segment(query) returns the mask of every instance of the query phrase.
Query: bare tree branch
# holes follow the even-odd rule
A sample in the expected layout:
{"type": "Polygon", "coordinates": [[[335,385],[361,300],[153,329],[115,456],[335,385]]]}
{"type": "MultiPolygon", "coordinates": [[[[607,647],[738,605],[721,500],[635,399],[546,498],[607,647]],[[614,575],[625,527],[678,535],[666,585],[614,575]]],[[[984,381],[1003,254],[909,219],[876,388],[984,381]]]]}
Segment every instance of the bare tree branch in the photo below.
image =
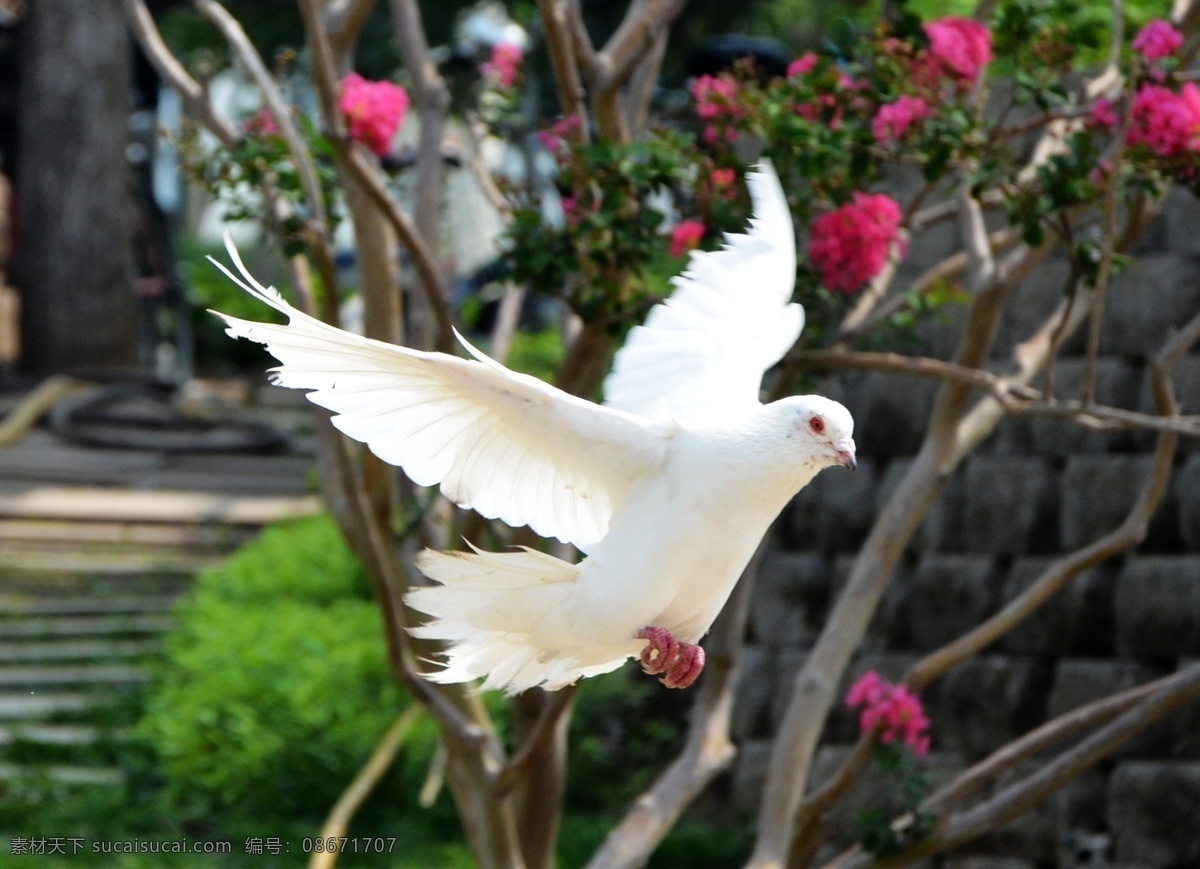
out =
{"type": "Polygon", "coordinates": [[[123,0],[129,22],[136,38],[151,63],[162,78],[179,92],[191,112],[226,146],[231,146],[241,137],[236,129],[224,118],[215,112],[202,86],[192,78],[163,41],[151,14],[144,0],[123,0]]]}
{"type": "Polygon", "coordinates": [[[929,796],[923,807],[935,811],[968,798],[1023,761],[1075,736],[1109,721],[1135,706],[1163,687],[1180,679],[1182,674],[1176,673],[1152,682],[1106,697],[1065,713],[1002,747],[960,774],[950,782],[929,796]]]}
{"type": "Polygon", "coordinates": [[[939,822],[932,836],[894,857],[880,860],[864,854],[858,846],[825,865],[825,869],[860,869],[867,866],[889,869],[908,865],[924,857],[960,846],[1018,817],[1077,777],[1132,738],[1176,709],[1200,696],[1200,665],[1194,665],[1181,673],[1160,682],[1154,692],[1073,748],[1041,766],[1034,772],[1009,785],[990,798],[968,810],[939,822]]]}
{"type": "Polygon", "coordinates": [[[328,216],[314,161],[291,116],[291,111],[274,80],[238,21],[217,0],[194,0],[197,7],[218,29],[233,50],[239,61],[260,89],[267,107],[288,147],[289,153],[296,166],[311,214],[311,221],[322,235],[328,233],[328,216]]]}
{"type": "MultiPolygon", "coordinates": [[[[1104,207],[1104,224],[1100,263],[1095,285],[1092,291],[1093,300],[1085,360],[1085,371],[1082,401],[1085,406],[1090,406],[1094,401],[1101,332],[1112,271],[1115,239],[1117,230],[1117,211],[1120,186],[1120,168],[1124,156],[1125,144],[1132,119],[1133,99],[1128,99],[1122,120],[1115,133],[1115,141],[1105,184],[1104,207]]],[[[1114,0],[1113,8],[1115,16],[1121,17],[1121,0],[1114,0]]],[[[1114,40],[1120,37],[1114,34],[1114,40]]]]}
{"type": "Polygon", "coordinates": [[[1100,564],[1138,544],[1145,536],[1149,521],[1166,490],[1170,477],[1177,439],[1174,433],[1165,433],[1160,436],[1151,471],[1139,496],[1129,513],[1118,528],[1075,552],[1054,562],[1032,585],[1011,601],[1000,611],[958,639],[926,656],[909,671],[904,680],[918,692],[935,679],[994,643],[1031,615],[1071,580],[1090,567],[1100,564]]]}
{"type": "Polygon", "coordinates": [[[755,579],[769,543],[763,541],[714,625],[705,646],[708,656],[703,680],[692,708],[686,745],[683,751],[658,778],[650,789],[638,797],[619,825],[610,832],[604,843],[588,864],[589,869],[630,869],[642,866],[685,809],[709,782],[732,762],[735,752],[729,733],[735,695],[741,674],[743,641],[755,579]]]}
{"type": "Polygon", "coordinates": [[[687,5],[688,0],[634,0],[629,11],[616,31],[605,45],[598,59],[601,78],[599,83],[602,89],[617,89],[624,85],[646,53],[652,50],[656,41],[668,31],[674,21],[687,5]]]}
{"type": "Polygon", "coordinates": [[[411,78],[420,121],[420,131],[416,169],[416,200],[415,213],[417,229],[428,245],[435,251],[439,248],[444,182],[444,167],[442,147],[446,116],[450,103],[449,90],[431,57],[423,26],[419,7],[415,0],[392,0],[391,5],[401,56],[411,78]]]}
{"type": "MultiPolygon", "coordinates": [[[[562,112],[568,117],[573,116],[579,119],[578,132],[571,132],[586,139],[589,125],[584,88],[578,72],[579,48],[569,29],[572,11],[567,8],[567,4],[574,4],[574,0],[538,0],[538,7],[540,12],[562,112]]],[[[577,7],[573,13],[579,14],[577,7]]],[[[586,45],[590,51],[590,42],[586,45]]]]}
{"type": "Polygon", "coordinates": [[[327,0],[324,7],[323,20],[324,29],[329,35],[333,56],[338,57],[349,57],[352,53],[353,45],[374,8],[377,0],[327,0]]]}
{"type": "MultiPolygon", "coordinates": [[[[326,820],[319,835],[322,839],[337,838],[344,836],[354,815],[393,763],[408,732],[423,712],[423,707],[414,703],[401,714],[387,731],[365,764],[338,800],[326,820]]],[[[314,852],[309,862],[309,869],[333,869],[340,853],[336,848],[320,852],[314,852]]]]}
{"type": "Polygon", "coordinates": [[[365,156],[346,136],[344,120],[337,106],[338,83],[335,63],[329,43],[321,25],[321,12],[319,0],[300,0],[313,55],[313,77],[322,107],[323,117],[344,168],[382,212],[411,256],[422,286],[439,326],[437,348],[447,352],[452,349],[453,318],[449,306],[449,292],[445,286],[433,252],[408,215],[396,204],[379,173],[378,167],[372,165],[365,156]]]}

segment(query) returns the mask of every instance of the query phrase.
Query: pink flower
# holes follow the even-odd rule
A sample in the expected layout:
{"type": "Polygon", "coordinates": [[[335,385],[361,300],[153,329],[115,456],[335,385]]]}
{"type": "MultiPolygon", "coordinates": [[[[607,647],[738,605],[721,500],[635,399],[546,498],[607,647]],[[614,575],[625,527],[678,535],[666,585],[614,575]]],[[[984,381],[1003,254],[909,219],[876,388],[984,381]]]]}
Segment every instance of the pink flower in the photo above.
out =
{"type": "Polygon", "coordinates": [[[1176,53],[1182,45],[1184,40],[1183,34],[1164,19],[1155,19],[1142,28],[1132,42],[1133,49],[1142,55],[1148,62],[1154,62],[1170,56],[1176,53]]]}
{"type": "Polygon", "coordinates": [[[711,177],[713,187],[719,191],[730,189],[734,184],[736,180],[736,173],[734,169],[730,168],[718,168],[713,170],[711,177]]]}
{"type": "Polygon", "coordinates": [[[949,77],[968,87],[977,81],[982,70],[992,60],[992,45],[990,31],[983,25],[971,19],[956,17],[947,17],[924,25],[930,42],[929,53],[930,71],[936,77],[949,77]]]}
{"type": "Polygon", "coordinates": [[[264,107],[243,122],[242,128],[245,134],[263,136],[280,136],[280,131],[268,108],[264,107]]]}
{"type": "Polygon", "coordinates": [[[849,294],[854,293],[883,270],[892,247],[898,240],[901,212],[899,205],[887,195],[856,192],[852,202],[816,218],[812,223],[808,257],[820,273],[822,284],[831,290],[849,294]]]}
{"type": "Polygon", "coordinates": [[[899,740],[909,747],[918,758],[928,753],[930,742],[928,731],[930,724],[919,699],[909,691],[906,686],[893,684],[884,680],[873,671],[868,671],[849,689],[845,701],[848,707],[860,710],[860,728],[865,733],[878,730],[880,741],[887,745],[899,740]]]}
{"type": "Polygon", "coordinates": [[[542,146],[552,153],[557,155],[566,148],[568,141],[581,126],[580,118],[576,115],[568,115],[554,122],[545,130],[538,131],[536,135],[542,146]]]}
{"type": "Polygon", "coordinates": [[[672,257],[679,257],[698,246],[705,233],[705,227],[702,222],[695,220],[685,220],[677,225],[672,232],[670,250],[672,257]]]}
{"type": "Polygon", "coordinates": [[[885,145],[890,141],[898,141],[902,140],[912,124],[920,121],[929,116],[930,110],[925,100],[919,97],[904,95],[892,103],[881,106],[873,119],[872,128],[875,138],[881,145],[885,145]]]}
{"type": "Polygon", "coordinates": [[[738,116],[741,109],[737,106],[738,86],[735,80],[728,75],[714,76],[704,75],[697,78],[692,85],[692,94],[697,104],[696,110],[699,117],[706,120],[711,120],[723,116],[738,116]]]}
{"type": "Polygon", "coordinates": [[[402,87],[387,81],[372,82],[364,79],[356,73],[352,73],[343,78],[339,106],[347,122],[351,138],[361,143],[379,156],[385,155],[390,149],[392,141],[402,124],[409,105],[408,95],[402,87]]]}
{"type": "Polygon", "coordinates": [[[811,71],[816,65],[818,60],[817,55],[812,52],[808,52],[794,60],[787,66],[786,75],[789,78],[804,75],[811,71]]]}
{"type": "Polygon", "coordinates": [[[1119,119],[1115,109],[1111,102],[1104,98],[1098,98],[1093,107],[1088,121],[1088,125],[1098,129],[1111,130],[1118,124],[1119,119]]]}
{"type": "Polygon", "coordinates": [[[480,73],[486,77],[494,79],[503,88],[511,88],[516,81],[519,73],[519,67],[523,59],[523,50],[515,44],[502,42],[493,46],[492,53],[489,60],[480,65],[480,73]]]}
{"type": "Polygon", "coordinates": [[[1131,126],[1128,138],[1130,145],[1143,145],[1162,156],[1171,157],[1198,149],[1200,128],[1200,91],[1194,83],[1187,82],[1178,94],[1163,85],[1145,84],[1133,97],[1131,126]]]}

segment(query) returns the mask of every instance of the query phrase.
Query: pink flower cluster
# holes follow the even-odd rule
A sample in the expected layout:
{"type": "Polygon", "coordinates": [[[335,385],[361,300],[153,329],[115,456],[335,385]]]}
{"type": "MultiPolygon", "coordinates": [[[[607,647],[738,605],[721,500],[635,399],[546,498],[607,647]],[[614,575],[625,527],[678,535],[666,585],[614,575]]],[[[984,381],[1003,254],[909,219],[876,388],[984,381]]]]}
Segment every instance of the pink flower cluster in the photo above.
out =
{"type": "Polygon", "coordinates": [[[579,115],[569,115],[552,123],[547,129],[538,131],[536,135],[538,140],[545,149],[556,155],[565,149],[569,139],[573,137],[576,131],[580,129],[581,123],[579,115]]]}
{"type": "Polygon", "coordinates": [[[523,59],[523,51],[518,45],[502,42],[493,46],[490,59],[480,65],[480,71],[482,75],[493,80],[502,88],[510,88],[516,83],[519,73],[519,67],[523,59]]]}
{"type": "Polygon", "coordinates": [[[820,273],[823,285],[834,291],[850,294],[854,293],[883,270],[891,248],[897,241],[902,213],[897,201],[883,194],[867,194],[859,192],[854,194],[853,201],[833,211],[821,215],[812,222],[808,259],[820,273]]]}
{"type": "Polygon", "coordinates": [[[786,70],[786,76],[790,78],[807,74],[816,66],[818,59],[817,55],[812,52],[808,52],[794,60],[789,64],[786,70]]]}
{"type": "Polygon", "coordinates": [[[1152,63],[1170,56],[1177,52],[1184,42],[1183,34],[1164,19],[1155,19],[1141,29],[1132,42],[1133,49],[1139,53],[1148,61],[1152,63]]]}
{"type": "Polygon", "coordinates": [[[903,95],[894,102],[880,106],[872,123],[872,130],[876,139],[882,146],[892,141],[901,141],[913,124],[923,120],[932,113],[924,98],[903,95]]]}
{"type": "Polygon", "coordinates": [[[242,129],[246,134],[267,137],[280,135],[280,131],[273,117],[267,108],[263,107],[256,113],[248,118],[243,122],[242,129]]]}
{"type": "Polygon", "coordinates": [[[845,702],[852,709],[860,709],[860,728],[865,733],[878,730],[880,741],[889,744],[900,741],[907,745],[917,757],[923,757],[928,753],[930,746],[928,731],[930,724],[919,699],[904,686],[891,683],[883,679],[875,671],[868,671],[849,689],[845,702]]]}
{"type": "Polygon", "coordinates": [[[372,82],[366,80],[356,73],[352,73],[343,78],[339,106],[347,122],[351,138],[361,143],[379,156],[387,154],[391,147],[392,141],[402,124],[409,105],[408,95],[402,87],[387,81],[372,82]]]}
{"type": "Polygon", "coordinates": [[[670,250],[672,257],[681,257],[687,252],[698,247],[705,233],[705,227],[702,222],[695,220],[685,220],[678,224],[672,232],[670,250]]]}
{"type": "Polygon", "coordinates": [[[697,115],[707,123],[702,135],[706,142],[713,143],[723,136],[728,141],[736,137],[736,131],[733,125],[743,116],[743,109],[737,104],[738,84],[731,76],[723,74],[717,77],[706,75],[698,77],[692,84],[692,95],[696,103],[697,115]]]}
{"type": "Polygon", "coordinates": [[[982,24],[971,19],[956,17],[948,17],[926,24],[924,29],[930,42],[928,58],[929,72],[932,78],[950,78],[967,87],[974,85],[982,71],[992,59],[992,44],[990,31],[982,24]]]}
{"type": "Polygon", "coordinates": [[[1186,82],[1178,93],[1164,86],[1153,84],[1144,85],[1133,97],[1131,124],[1128,139],[1129,145],[1143,145],[1161,156],[1172,157],[1189,152],[1200,151],[1200,89],[1193,82],[1186,82]]]}
{"type": "Polygon", "coordinates": [[[713,170],[711,174],[711,181],[714,192],[722,195],[726,198],[735,198],[737,191],[736,186],[737,175],[734,169],[726,167],[721,167],[713,170]]]}

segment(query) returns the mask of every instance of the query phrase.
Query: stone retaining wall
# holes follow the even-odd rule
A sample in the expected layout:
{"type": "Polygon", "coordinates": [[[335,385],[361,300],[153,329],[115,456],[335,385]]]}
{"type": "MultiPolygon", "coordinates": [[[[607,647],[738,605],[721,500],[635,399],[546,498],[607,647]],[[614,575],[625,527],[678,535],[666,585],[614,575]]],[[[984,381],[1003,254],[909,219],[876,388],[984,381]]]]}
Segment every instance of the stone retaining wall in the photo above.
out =
{"type": "MultiPolygon", "coordinates": [[[[1113,529],[1129,510],[1144,480],[1154,436],[1146,433],[1102,433],[1048,418],[1005,419],[994,436],[964,463],[924,522],[893,580],[849,677],[872,668],[894,679],[923,654],[962,634],[1026,588],[1051,560],[1113,529]]],[[[1109,693],[1162,676],[1200,657],[1200,455],[1195,440],[1182,442],[1175,476],[1142,544],[1125,556],[1088,571],[1000,643],[935,683],[923,694],[935,733],[930,765],[936,779],[944,778],[1048,719],[1109,693]]],[[[734,807],[756,811],[772,735],[786,705],[788,681],[813,643],[860,542],[919,444],[937,384],[914,378],[854,373],[829,387],[855,414],[861,466],[856,474],[827,470],[795,500],[776,527],[777,546],[765,563],[750,620],[747,676],[735,735],[742,750],[728,791],[734,807]]],[[[938,864],[964,869],[1026,869],[1077,866],[1200,868],[1200,704],[1191,704],[1144,734],[1032,813],[938,864]]],[[[1200,309],[1200,206],[1187,194],[1172,198],[1136,253],[1137,265],[1112,286],[1097,385],[1099,402],[1150,410],[1152,405],[1146,361],[1167,335],[1200,309]]],[[[999,333],[1003,353],[1043,319],[1060,297],[1067,266],[1052,259],[1020,287],[999,333]]],[[[854,719],[839,708],[830,721],[814,770],[817,781],[835,769],[856,735],[854,719]]],[[[1082,345],[1076,339],[1055,366],[1057,395],[1077,398],[1083,381],[1082,345]]],[[[1175,388],[1186,413],[1200,412],[1199,355],[1185,359],[1176,371],[1175,388]]],[[[867,805],[872,791],[867,782],[832,821],[835,830],[848,834],[853,807],[867,805]]],[[[932,331],[927,352],[946,358],[950,348],[942,335],[932,331]]],[[[908,264],[916,272],[930,262],[908,264]]]]}

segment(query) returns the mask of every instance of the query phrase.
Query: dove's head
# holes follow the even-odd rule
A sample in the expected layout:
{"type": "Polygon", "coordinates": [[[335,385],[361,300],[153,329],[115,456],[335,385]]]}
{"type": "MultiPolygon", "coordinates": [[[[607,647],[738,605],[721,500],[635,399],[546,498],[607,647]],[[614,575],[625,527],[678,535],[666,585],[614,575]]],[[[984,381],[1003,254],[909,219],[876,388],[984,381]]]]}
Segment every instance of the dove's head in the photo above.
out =
{"type": "Polygon", "coordinates": [[[852,470],[856,468],[856,449],[853,437],[853,419],[847,409],[840,403],[818,395],[793,396],[773,403],[770,408],[776,409],[781,418],[780,422],[786,427],[788,440],[796,448],[805,464],[815,465],[817,470],[834,465],[846,467],[852,470]]]}

